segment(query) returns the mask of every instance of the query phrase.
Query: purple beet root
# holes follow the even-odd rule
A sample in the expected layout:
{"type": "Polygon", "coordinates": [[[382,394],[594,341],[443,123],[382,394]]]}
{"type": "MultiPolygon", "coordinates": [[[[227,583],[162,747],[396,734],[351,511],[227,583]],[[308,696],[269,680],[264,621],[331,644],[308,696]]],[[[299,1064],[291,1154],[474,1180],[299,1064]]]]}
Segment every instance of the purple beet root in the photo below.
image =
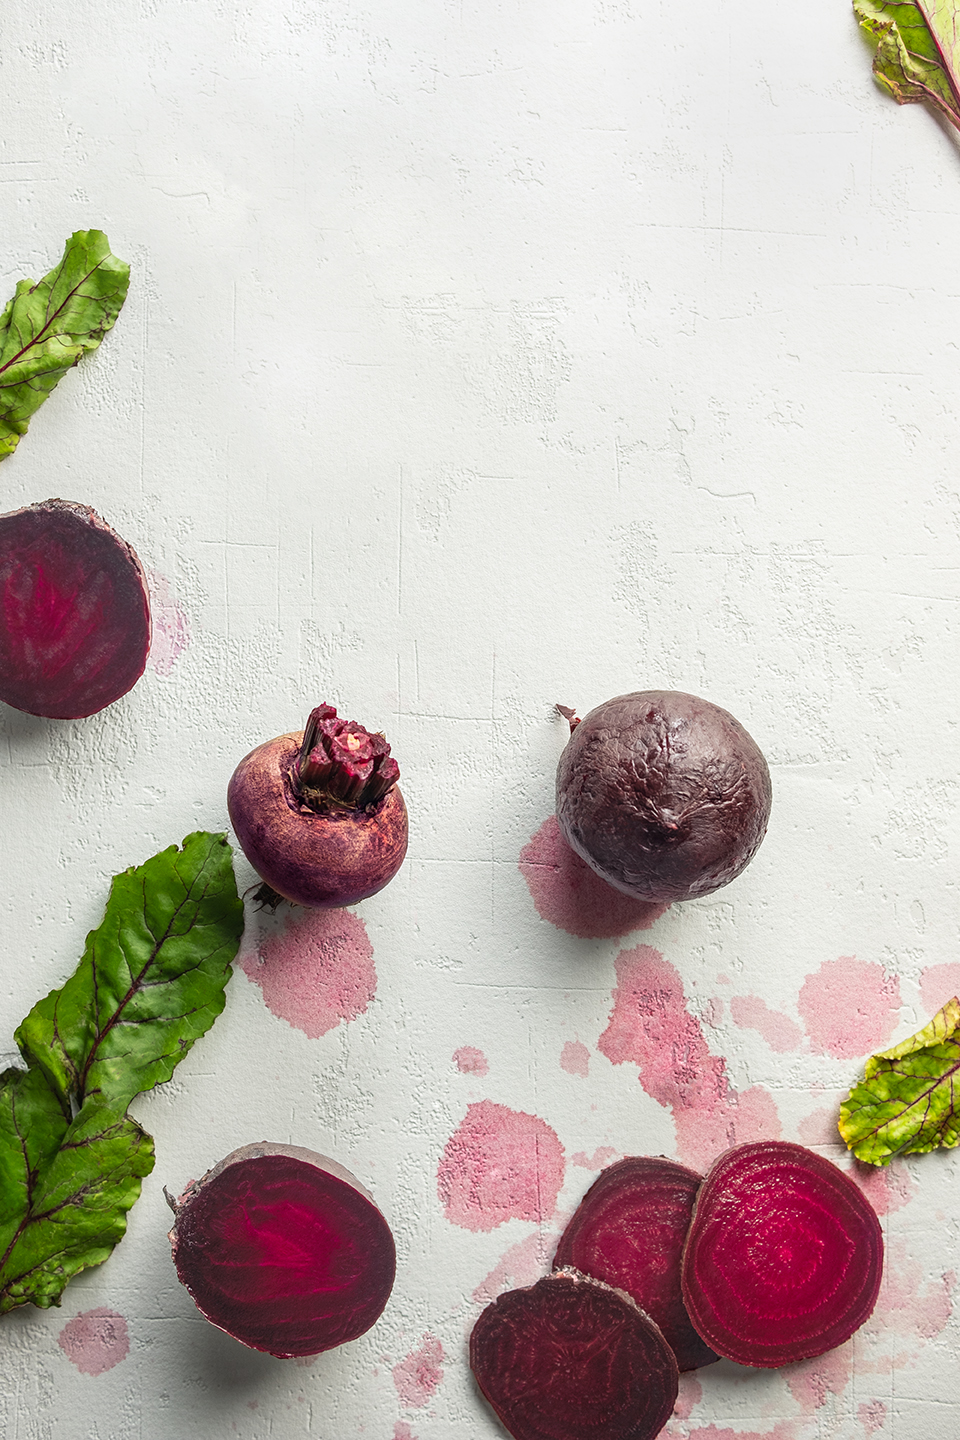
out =
{"type": "Polygon", "coordinates": [[[240,762],[228,786],[228,811],[241,848],[270,891],[291,902],[315,908],[348,906],[377,893],[395,876],[405,856],[408,836],[407,813],[398,785],[399,769],[383,736],[338,718],[334,707],[322,704],[311,712],[305,732],[283,735],[258,747],[240,762]]]}
{"type": "Polygon", "coordinates": [[[684,1299],[695,1328],[720,1355],[745,1365],[771,1368],[820,1355],[846,1341],[872,1313],[880,1287],[883,1259],[882,1231],[872,1207],[852,1180],[829,1161],[800,1145],[772,1140],[741,1145],[726,1152],[715,1162],[699,1191],[683,1257],[682,1278],[684,1299]]]}
{"type": "Polygon", "coordinates": [[[571,848],[603,879],[621,891],[647,902],[670,903],[708,894],[734,879],[752,859],[764,836],[771,807],[771,782],[764,756],[747,732],[728,712],[704,700],[680,692],[648,691],[619,696],[594,709],[580,722],[570,714],[571,736],[559,762],[557,777],[557,818],[571,848]]]}
{"type": "Polygon", "coordinates": [[[50,718],[68,719],[89,717],[127,693],[144,672],[151,634],[149,599],[144,572],[134,551],[91,508],[56,498],[0,516],[0,700],[27,713],[50,718]]]}
{"type": "Polygon", "coordinates": [[[258,1143],[234,1151],[171,1204],[177,1218],[170,1236],[178,1275],[206,1319],[247,1346],[281,1357],[314,1355],[359,1337],[375,1323],[387,1303],[395,1278],[395,1247],[388,1224],[358,1180],[335,1162],[299,1147],[258,1143]]]}
{"type": "Polygon", "coordinates": [[[562,1271],[537,1282],[533,1287],[506,1292],[481,1313],[470,1338],[470,1363],[479,1387],[514,1440],[569,1440],[589,1436],[593,1440],[654,1440],[670,1416],[678,1395],[678,1371],[674,1355],[657,1326],[622,1292],[571,1271],[562,1271]]]}
{"type": "Polygon", "coordinates": [[[659,1327],[676,1356],[680,1371],[688,1371],[715,1362],[719,1357],[695,1332],[683,1302],[681,1290],[681,1256],[701,1176],[663,1157],[630,1157],[606,1168],[590,1188],[561,1237],[554,1262],[558,1268],[570,1267],[628,1293],[659,1327]]]}

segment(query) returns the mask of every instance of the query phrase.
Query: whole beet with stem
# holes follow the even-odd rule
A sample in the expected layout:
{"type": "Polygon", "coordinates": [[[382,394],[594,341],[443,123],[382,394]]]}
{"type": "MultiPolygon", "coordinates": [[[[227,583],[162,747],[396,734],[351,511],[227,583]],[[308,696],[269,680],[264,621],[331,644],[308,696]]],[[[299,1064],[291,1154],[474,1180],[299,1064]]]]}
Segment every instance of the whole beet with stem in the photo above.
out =
{"type": "Polygon", "coordinates": [[[282,899],[317,909],[352,905],[379,892],[395,875],[405,857],[408,835],[407,811],[398,784],[399,768],[383,735],[338,717],[335,707],[323,703],[310,713],[304,732],[282,735],[259,746],[241,761],[228,784],[228,810],[240,847],[265,884],[257,894],[260,902],[276,904],[282,899]]]}

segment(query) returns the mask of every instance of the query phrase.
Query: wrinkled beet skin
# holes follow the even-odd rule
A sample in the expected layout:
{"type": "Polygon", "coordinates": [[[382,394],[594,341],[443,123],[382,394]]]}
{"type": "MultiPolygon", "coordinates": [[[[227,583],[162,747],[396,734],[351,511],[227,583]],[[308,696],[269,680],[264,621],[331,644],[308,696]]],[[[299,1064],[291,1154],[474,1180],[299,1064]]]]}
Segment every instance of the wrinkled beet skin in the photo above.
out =
{"type": "Polygon", "coordinates": [[[144,572],[134,551],[89,506],[53,499],[0,516],[0,700],[27,713],[49,718],[76,719],[91,716],[127,693],[144,672],[151,636],[149,597],[144,572]]]}
{"type": "Polygon", "coordinates": [[[557,776],[557,818],[567,842],[598,875],[619,890],[647,902],[670,903],[709,894],[735,878],[751,860],[763,838],[769,817],[772,793],[769,772],[762,753],[744,728],[727,712],[705,700],[679,692],[647,691],[617,697],[592,710],[575,728],[560,759],[557,776]]]}
{"type": "Polygon", "coordinates": [[[565,1272],[542,1279],[530,1288],[506,1292],[481,1313],[470,1338],[470,1364],[480,1389],[514,1440],[579,1440],[584,1435],[596,1440],[654,1440],[670,1417],[679,1391],[676,1359],[656,1325],[625,1294],[586,1277],[565,1272]]]}
{"type": "Polygon", "coordinates": [[[407,812],[400,790],[394,785],[371,816],[362,811],[333,811],[330,815],[306,814],[296,809],[287,778],[302,742],[302,732],[284,735],[259,746],[240,762],[228,786],[229,815],[242,851],[263,880],[288,901],[314,908],[331,908],[354,904],[377,893],[396,875],[406,854],[408,831],[407,812]]]}
{"type": "Polygon", "coordinates": [[[750,1367],[773,1368],[826,1353],[848,1340],[873,1312],[882,1278],[883,1235],[875,1213],[855,1182],[829,1161],[796,1143],[770,1140],[733,1147],[716,1161],[699,1190],[683,1256],[682,1279],[684,1300],[696,1329],[720,1355],[750,1367]]]}
{"type": "Polygon", "coordinates": [[[283,1358],[317,1354],[360,1337],[379,1319],[392,1290],[396,1266],[394,1242],[387,1222],[362,1185],[341,1165],[300,1147],[259,1143],[234,1152],[186,1191],[175,1205],[176,1222],[169,1236],[178,1276],[207,1320],[247,1346],[283,1358]]]}
{"type": "Polygon", "coordinates": [[[676,1356],[680,1371],[688,1371],[713,1363],[720,1357],[697,1334],[684,1307],[681,1289],[681,1257],[695,1199],[702,1177],[685,1167],[662,1157],[629,1157],[606,1168],[590,1188],[561,1236],[554,1262],[556,1268],[570,1267],[626,1292],[657,1323],[676,1356]]]}

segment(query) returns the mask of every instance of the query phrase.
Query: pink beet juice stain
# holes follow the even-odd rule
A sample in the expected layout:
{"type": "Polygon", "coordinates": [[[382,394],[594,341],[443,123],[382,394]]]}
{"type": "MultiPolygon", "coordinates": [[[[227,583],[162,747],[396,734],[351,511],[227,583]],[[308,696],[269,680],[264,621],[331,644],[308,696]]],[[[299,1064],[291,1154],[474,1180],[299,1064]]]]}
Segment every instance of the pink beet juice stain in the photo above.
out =
{"type": "Polygon", "coordinates": [[[321,1037],[342,1022],[348,1022],[365,1012],[376,994],[376,975],[372,948],[362,919],[345,910],[308,910],[287,918],[283,931],[262,942],[258,950],[242,958],[239,964],[248,978],[261,987],[266,1004],[272,1013],[313,1039],[321,1037]]]}
{"type": "Polygon", "coordinates": [[[453,1058],[458,1070],[462,1073],[469,1074],[475,1074],[482,1077],[488,1074],[489,1068],[488,1061],[482,1050],[472,1046],[464,1046],[457,1049],[453,1054],[453,1058]]]}
{"type": "Polygon", "coordinates": [[[730,1008],[733,1021],[739,1028],[756,1030],[775,1053],[790,1053],[798,1048],[802,1039],[802,1032],[793,1020],[780,1012],[770,1009],[762,998],[751,995],[730,997],[730,1008]]]}
{"type": "Polygon", "coordinates": [[[101,1307],[80,1313],[65,1325],[58,1336],[58,1343],[68,1358],[81,1372],[94,1377],[104,1373],[122,1361],[129,1352],[128,1326],[125,1317],[108,1308],[101,1307]]]}
{"type": "Polygon", "coordinates": [[[489,1231],[513,1218],[538,1222],[552,1217],[565,1174],[564,1150],[554,1130],[541,1118],[486,1100],[469,1106],[465,1118],[446,1144],[438,1169],[438,1194],[448,1221],[474,1232],[489,1231]]]}
{"type": "Polygon", "coordinates": [[[560,1066],[566,1073],[584,1078],[588,1078],[590,1053],[586,1045],[578,1040],[565,1042],[562,1048],[560,1060],[560,1066]]]}
{"type": "Polygon", "coordinates": [[[960,962],[947,962],[926,967],[922,973],[920,983],[921,1002],[930,1019],[952,998],[960,995],[960,962]]]}
{"type": "Polygon", "coordinates": [[[444,1351],[440,1340],[429,1334],[425,1334],[420,1346],[393,1367],[392,1373],[395,1387],[403,1405],[410,1408],[422,1408],[430,1400],[442,1381],[444,1373],[443,1369],[444,1351]]]}
{"type": "Polygon", "coordinates": [[[728,1079],[725,1059],[711,1053],[698,1019],[688,1011],[679,973],[659,952],[647,945],[619,953],[616,962],[617,984],[608,1026],[598,1042],[598,1048],[614,1065],[628,1062],[638,1065],[640,1084],[653,1099],[672,1110],[676,1128],[677,1154],[681,1161],[695,1168],[705,1169],[719,1153],[735,1144],[762,1138],[779,1138],[781,1129],[773,1097],[759,1085],[738,1094],[728,1079]]]}
{"type": "Polygon", "coordinates": [[[648,929],[669,906],[639,901],[615,889],[597,876],[573,850],[562,836],[556,817],[551,815],[541,826],[521,852],[519,866],[540,917],[577,938],[617,938],[636,930],[648,929]]]}
{"type": "Polygon", "coordinates": [[[169,581],[161,574],[152,570],[147,572],[147,580],[150,596],[152,632],[148,663],[155,673],[164,679],[170,675],[177,660],[190,643],[190,633],[188,621],[173,592],[169,581]]]}
{"type": "Polygon", "coordinates": [[[816,972],[807,976],[799,994],[798,1007],[813,1050],[817,1053],[847,1059],[863,1057],[883,1047],[890,1039],[898,1021],[901,1002],[898,979],[885,971],[881,965],[850,956],[823,963],[816,972]]]}

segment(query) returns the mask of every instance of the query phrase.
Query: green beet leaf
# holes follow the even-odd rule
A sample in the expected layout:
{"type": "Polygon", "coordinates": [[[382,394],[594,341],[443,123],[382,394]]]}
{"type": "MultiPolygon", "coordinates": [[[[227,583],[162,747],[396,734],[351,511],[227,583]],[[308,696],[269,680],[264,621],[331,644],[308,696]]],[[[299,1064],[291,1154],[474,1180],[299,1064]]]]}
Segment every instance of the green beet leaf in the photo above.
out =
{"type": "Polygon", "coordinates": [[[955,997],[948,1002],[921,1031],[894,1047],[871,1057],[866,1063],[864,1080],[854,1087],[840,1108],[839,1130],[845,1142],[858,1159],[877,1166],[887,1165],[894,1154],[924,1153],[937,1148],[954,1148],[960,1141],[960,999],[955,997]]]}
{"type": "Polygon", "coordinates": [[[854,10],[861,25],[878,43],[873,68],[877,81],[901,104],[929,101],[954,126],[960,130],[960,13],[954,0],[930,0],[926,3],[892,3],[888,0],[853,0],[854,10]]]}
{"type": "Polygon", "coordinates": [[[0,461],[12,453],[28,428],[29,420],[64,374],[77,363],[83,354],[96,349],[106,331],[113,326],[126,297],[129,282],[129,266],[111,254],[107,236],[100,230],[76,231],[68,240],[60,263],[40,281],[22,280],[0,317],[0,461]]]}
{"type": "Polygon", "coordinates": [[[80,1270],[105,1260],[126,1229],[126,1217],[154,1163],[153,1141],[125,1111],[135,1095],[170,1077],[179,1060],[211,1025],[224,1006],[224,988],[242,935],[243,913],[232,868],[232,855],[225,836],[198,832],[114,879],[102,924],[91,935],[75,975],[35,1006],[16,1034],[27,1068],[0,1073],[0,1314],[29,1301],[41,1307],[58,1304],[67,1281],[80,1270]]]}

